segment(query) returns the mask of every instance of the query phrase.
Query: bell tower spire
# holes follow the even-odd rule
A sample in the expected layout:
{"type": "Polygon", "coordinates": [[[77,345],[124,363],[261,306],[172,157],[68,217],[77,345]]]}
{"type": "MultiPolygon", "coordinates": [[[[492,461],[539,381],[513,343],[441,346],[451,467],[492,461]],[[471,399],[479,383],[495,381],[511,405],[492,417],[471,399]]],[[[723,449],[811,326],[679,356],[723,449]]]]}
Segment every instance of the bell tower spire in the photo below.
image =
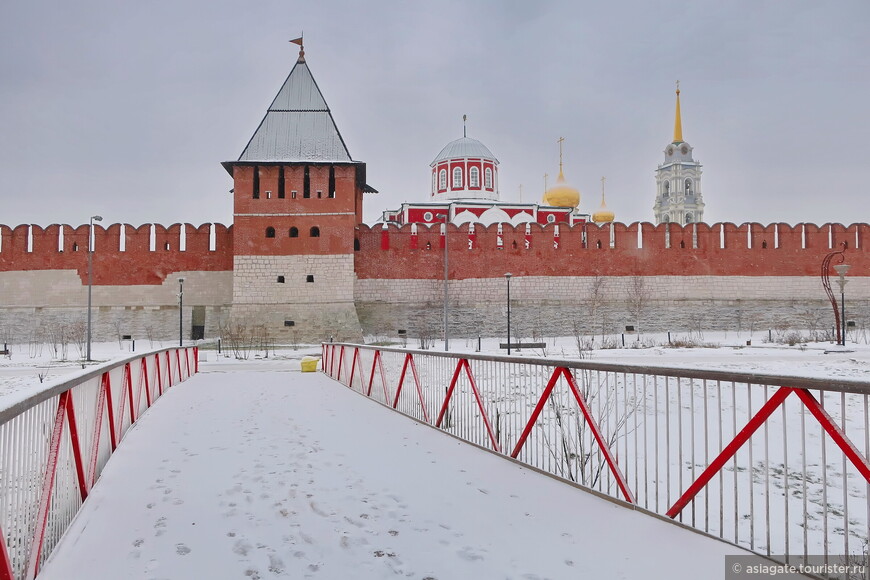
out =
{"type": "Polygon", "coordinates": [[[656,199],[653,209],[656,223],[676,222],[682,225],[704,221],[704,204],[701,187],[702,164],[693,158],[693,147],[683,140],[681,118],[679,81],[676,81],[676,103],[673,141],[666,146],[664,163],[659,165],[656,171],[656,199]]]}
{"type": "Polygon", "coordinates": [[[676,106],[675,117],[674,132],[673,143],[683,143],[681,120],[679,80],[676,80],[676,106]]]}

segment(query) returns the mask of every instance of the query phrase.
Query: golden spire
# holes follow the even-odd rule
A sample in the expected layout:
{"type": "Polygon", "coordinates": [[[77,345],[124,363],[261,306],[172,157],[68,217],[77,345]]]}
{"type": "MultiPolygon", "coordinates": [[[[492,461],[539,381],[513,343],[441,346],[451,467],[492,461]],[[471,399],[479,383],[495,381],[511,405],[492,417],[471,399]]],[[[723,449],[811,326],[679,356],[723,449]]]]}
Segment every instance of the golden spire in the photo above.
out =
{"type": "Polygon", "coordinates": [[[676,111],[675,115],[674,136],[673,143],[679,143],[683,142],[682,133],[681,121],[680,102],[680,96],[679,81],[676,81],[676,111]]]}

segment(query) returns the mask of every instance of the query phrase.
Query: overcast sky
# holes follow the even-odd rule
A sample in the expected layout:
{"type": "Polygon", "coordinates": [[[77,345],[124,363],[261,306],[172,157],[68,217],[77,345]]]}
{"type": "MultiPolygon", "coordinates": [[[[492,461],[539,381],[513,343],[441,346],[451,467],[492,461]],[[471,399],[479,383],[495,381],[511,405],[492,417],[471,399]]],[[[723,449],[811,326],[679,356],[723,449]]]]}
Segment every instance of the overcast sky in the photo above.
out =
{"type": "Polygon", "coordinates": [[[366,222],[406,201],[426,201],[430,181],[429,164],[447,142],[462,136],[462,114],[468,114],[468,135],[484,142],[500,161],[501,200],[527,202],[541,200],[544,173],[558,174],[558,137],[565,137],[565,177],[582,192],[581,209],[592,213],[600,204],[600,176],[607,176],[607,201],[619,221],[653,220],[656,168],[673,133],[674,80],[681,80],[684,137],[705,169],[700,185],[706,202],[705,221],[868,222],[870,211],[870,5],[867,0],[648,1],[579,2],[575,0],[383,2],[323,1],[28,1],[6,3],[0,22],[0,223],[86,223],[90,215],[101,214],[107,223],[232,222],[231,179],[219,162],[238,158],[295,61],[298,47],[287,42],[304,29],[307,61],[354,159],[367,163],[369,184],[381,192],[366,197],[366,222]]]}

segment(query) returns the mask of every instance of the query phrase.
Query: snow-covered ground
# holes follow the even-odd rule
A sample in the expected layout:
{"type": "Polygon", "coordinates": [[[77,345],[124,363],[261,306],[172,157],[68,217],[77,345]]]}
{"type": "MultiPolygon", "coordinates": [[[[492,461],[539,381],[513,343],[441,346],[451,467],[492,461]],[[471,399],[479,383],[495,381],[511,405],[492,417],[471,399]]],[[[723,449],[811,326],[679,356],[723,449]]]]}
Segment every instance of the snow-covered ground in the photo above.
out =
{"type": "MultiPolygon", "coordinates": [[[[850,341],[845,347],[839,347],[830,343],[797,343],[791,346],[767,341],[768,333],[742,334],[728,333],[727,335],[707,333],[704,336],[672,336],[673,343],[684,345],[676,348],[667,345],[667,336],[643,335],[639,342],[635,336],[626,336],[626,348],[611,348],[621,344],[621,336],[610,337],[604,341],[609,348],[599,348],[603,344],[599,336],[595,341],[588,340],[583,343],[582,356],[575,337],[545,338],[547,345],[545,349],[526,350],[512,353],[523,357],[546,357],[551,359],[586,359],[594,362],[614,362],[658,367],[720,369],[769,375],[808,376],[807,377],[832,378],[833,377],[870,381],[870,345],[860,341],[850,341]],[[643,345],[645,348],[636,348],[643,345]]],[[[53,363],[50,356],[35,356],[25,348],[25,352],[13,350],[12,357],[0,357],[0,405],[5,404],[11,394],[16,400],[24,394],[45,387],[52,378],[59,380],[65,374],[81,370],[81,362],[53,363]],[[49,373],[44,379],[46,382],[40,384],[38,374],[49,373]]],[[[310,377],[311,375],[296,375],[293,371],[298,370],[298,359],[306,354],[320,354],[320,347],[317,344],[300,347],[298,350],[280,349],[270,353],[268,359],[264,359],[262,354],[251,354],[249,360],[243,361],[227,358],[226,353],[219,357],[215,351],[202,350],[200,359],[208,361],[203,365],[203,369],[212,373],[227,373],[222,379],[230,380],[234,376],[240,376],[235,371],[243,371],[253,368],[259,369],[257,376],[263,379],[253,382],[248,379],[241,381],[246,388],[268,384],[275,378],[269,376],[292,377],[292,383],[298,382],[298,377],[310,377]]],[[[369,432],[368,425],[376,424],[379,430],[384,421],[393,421],[392,414],[378,415],[377,417],[366,417],[365,422],[353,422],[339,426],[333,425],[344,438],[355,440],[362,433],[369,432]]],[[[117,344],[94,345],[94,358],[102,361],[129,356],[129,349],[119,348],[117,344]]],[[[455,339],[451,341],[451,350],[456,352],[477,352],[478,340],[455,339]]],[[[279,441],[278,446],[292,449],[295,446],[282,438],[285,434],[270,434],[260,427],[266,427],[254,421],[249,429],[261,429],[258,433],[268,442],[277,437],[279,441]]],[[[168,460],[162,464],[152,468],[158,470],[163,467],[163,472],[176,468],[175,464],[183,465],[189,460],[183,452],[175,457],[161,457],[168,460]]],[[[505,351],[498,349],[498,343],[504,341],[497,338],[483,339],[481,342],[481,352],[505,354],[505,351]]],[[[810,488],[803,497],[810,496],[810,508],[817,511],[819,508],[815,507],[831,502],[831,497],[820,503],[812,497],[817,494],[812,478],[802,477],[809,482],[810,488]]],[[[216,472],[215,477],[222,482],[236,482],[245,479],[237,473],[216,472]]],[[[245,570],[249,576],[261,575],[265,577],[269,575],[266,571],[270,566],[259,565],[245,570]]],[[[220,400],[226,402],[226,409],[234,409],[237,404],[235,397],[222,395],[220,400]]],[[[212,463],[216,465],[223,453],[217,453],[218,450],[209,450],[209,453],[193,450],[189,446],[188,451],[208,455],[215,451],[212,463]]],[[[184,577],[184,574],[175,576],[157,571],[141,577],[184,577]]],[[[311,484],[319,492],[321,487],[326,486],[332,494],[335,490],[323,483],[324,479],[311,479],[319,483],[311,484]]],[[[385,446],[396,451],[395,443],[398,439],[389,442],[378,442],[376,446],[385,446]]],[[[390,460],[381,458],[384,470],[396,467],[390,460]]],[[[293,400],[292,404],[301,410],[312,404],[293,400]]],[[[829,474],[837,475],[841,469],[836,462],[831,465],[829,474]]],[[[169,437],[176,427],[166,427],[168,423],[161,423],[169,437]]],[[[748,410],[740,406],[743,405],[741,398],[738,403],[741,418],[748,410]]],[[[408,340],[407,347],[416,348],[420,344],[414,340],[408,340]]],[[[443,343],[436,342],[431,346],[435,350],[443,350],[443,343]]],[[[774,434],[782,431],[778,423],[775,423],[771,431],[774,434]]],[[[792,486],[801,480],[799,474],[792,476],[792,486]]],[[[144,418],[148,419],[162,407],[159,405],[144,418]]],[[[282,558],[282,565],[286,571],[293,569],[282,558]]],[[[242,466],[249,471],[263,470],[264,468],[242,466]]],[[[675,472],[680,473],[680,461],[673,464],[675,472]]],[[[539,574],[548,577],[564,577],[563,574],[539,574]]],[[[456,577],[454,573],[437,575],[432,577],[456,577]]],[[[798,425],[795,421],[788,422],[791,431],[798,425]]],[[[810,527],[811,533],[821,525],[817,522],[810,527]]],[[[384,554],[397,553],[396,551],[382,550],[381,547],[373,549],[384,551],[384,554]]],[[[270,421],[280,431],[280,421],[270,421]]],[[[858,520],[856,531],[860,534],[860,527],[864,525],[858,520]]],[[[396,562],[389,560],[389,555],[381,556],[395,566],[396,562]]],[[[753,472],[761,454],[756,454],[753,472]]],[[[342,477],[340,473],[330,472],[331,476],[342,477]]],[[[395,417],[411,424],[411,421],[403,417],[395,417]]],[[[145,536],[135,538],[130,541],[145,540],[145,536]]],[[[261,549],[261,556],[269,551],[265,547],[261,549]]],[[[511,577],[520,575],[519,573],[503,574],[511,577]]],[[[263,459],[259,462],[268,467],[268,462],[263,459]]],[[[746,485],[742,483],[734,485],[741,489],[746,485]]],[[[756,398],[753,408],[761,402],[756,398]]],[[[134,441],[135,429],[129,440],[134,441]]],[[[356,401],[355,405],[366,403],[365,401],[356,401]]],[[[385,412],[374,405],[378,413],[385,412]]],[[[679,401],[675,401],[677,410],[680,408],[679,401]]],[[[211,410],[218,415],[220,408],[211,410]]],[[[191,428],[181,429],[190,434],[191,428]]],[[[300,550],[309,553],[313,548],[300,550]]],[[[246,392],[235,385],[238,392],[246,392]]],[[[474,569],[466,569],[468,573],[474,573],[474,569]]],[[[809,466],[811,476],[812,470],[818,467],[809,466]]],[[[215,402],[209,398],[208,406],[215,402]]],[[[317,416],[317,411],[307,410],[317,416]]],[[[164,478],[180,477],[178,474],[164,478]]],[[[210,379],[216,375],[204,375],[210,379]]],[[[269,559],[261,558],[261,564],[269,559]]],[[[126,440],[122,450],[127,446],[128,440],[126,440]]],[[[307,570],[308,573],[314,574],[314,570],[307,570]]],[[[251,494],[240,494],[250,498],[251,494]]],[[[376,578],[380,572],[373,572],[376,578]]],[[[706,572],[701,574],[704,577],[709,575],[706,572]]],[[[178,433],[174,434],[178,443],[178,433]]],[[[723,483],[728,486],[728,478],[723,483]]],[[[251,516],[255,520],[263,518],[251,516]]],[[[143,503],[147,508],[149,501],[143,503]]],[[[254,453],[248,449],[245,453],[254,453]]],[[[116,462],[114,458],[109,466],[116,462]]],[[[789,465],[789,471],[795,463],[789,465]]],[[[799,501],[798,495],[793,501],[799,501]]],[[[322,577],[334,577],[327,574],[322,577]]],[[[306,493],[311,493],[311,486],[306,493]]],[[[741,538],[746,538],[742,531],[741,538]]],[[[300,536],[293,536],[298,541],[300,536]]],[[[131,554],[138,551],[131,549],[131,554]]],[[[142,513],[150,514],[149,510],[142,513]]],[[[172,420],[173,426],[177,420],[172,420]]],[[[836,505],[831,508],[836,511],[836,505]]],[[[173,492],[165,493],[170,496],[173,492]]],[[[771,457],[771,464],[775,460],[771,457]]],[[[605,574],[604,577],[613,577],[605,574]]],[[[163,536],[157,536],[155,531],[155,538],[163,536]]],[[[223,388],[218,391],[224,392],[223,388]]]]}
{"type": "Polygon", "coordinates": [[[301,374],[293,362],[204,363],[202,373],[166,393],[130,431],[40,576],[44,579],[93,578],[391,578],[397,576],[422,579],[484,578],[724,578],[725,555],[742,553],[737,548],[585,492],[457,440],[361,397],[321,374],[301,374]]]}

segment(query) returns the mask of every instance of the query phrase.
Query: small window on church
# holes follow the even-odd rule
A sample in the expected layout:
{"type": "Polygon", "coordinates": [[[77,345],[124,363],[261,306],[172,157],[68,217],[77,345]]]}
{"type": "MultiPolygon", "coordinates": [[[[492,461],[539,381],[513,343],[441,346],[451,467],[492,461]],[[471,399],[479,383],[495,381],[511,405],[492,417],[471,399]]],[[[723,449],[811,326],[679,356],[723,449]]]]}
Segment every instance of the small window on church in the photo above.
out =
{"type": "Polygon", "coordinates": [[[320,237],[320,231],[319,227],[316,226],[312,226],[310,230],[310,237],[320,237]]]}
{"type": "Polygon", "coordinates": [[[693,184],[691,179],[686,179],[685,182],[685,191],[687,195],[691,195],[692,193],[692,186],[693,184]]]}
{"type": "Polygon", "coordinates": [[[289,237],[292,238],[296,238],[299,236],[299,232],[297,227],[291,227],[289,230],[289,237]]]}
{"type": "Polygon", "coordinates": [[[444,191],[447,187],[447,173],[445,169],[441,169],[439,173],[439,189],[444,191]]]}
{"type": "Polygon", "coordinates": [[[265,233],[265,237],[268,238],[275,238],[275,228],[270,226],[266,228],[265,233]]]}
{"type": "Polygon", "coordinates": [[[171,250],[170,249],[170,243],[168,242],[167,241],[164,245],[164,249],[167,251],[171,250]]]}
{"type": "Polygon", "coordinates": [[[484,174],[484,187],[487,189],[493,189],[492,172],[492,168],[486,168],[484,174]]]}
{"type": "Polygon", "coordinates": [[[297,197],[297,191],[293,190],[291,192],[291,199],[296,199],[297,197]]]}
{"type": "Polygon", "coordinates": [[[333,190],[328,192],[328,198],[333,199],[336,197],[336,192],[333,190]]]}
{"type": "Polygon", "coordinates": [[[73,252],[77,252],[78,250],[78,245],[75,241],[72,246],[72,250],[73,252]]]}
{"type": "Polygon", "coordinates": [[[266,193],[266,199],[271,199],[272,195],[272,192],[268,190],[264,193],[266,193]]]}
{"type": "Polygon", "coordinates": [[[322,198],[322,190],[317,190],[317,198],[320,199],[322,198]]]}
{"type": "Polygon", "coordinates": [[[469,177],[470,187],[475,188],[479,188],[479,170],[476,166],[469,169],[469,177]]]}
{"type": "Polygon", "coordinates": [[[459,166],[453,169],[453,184],[452,189],[461,189],[463,185],[462,170],[459,166]]]}

